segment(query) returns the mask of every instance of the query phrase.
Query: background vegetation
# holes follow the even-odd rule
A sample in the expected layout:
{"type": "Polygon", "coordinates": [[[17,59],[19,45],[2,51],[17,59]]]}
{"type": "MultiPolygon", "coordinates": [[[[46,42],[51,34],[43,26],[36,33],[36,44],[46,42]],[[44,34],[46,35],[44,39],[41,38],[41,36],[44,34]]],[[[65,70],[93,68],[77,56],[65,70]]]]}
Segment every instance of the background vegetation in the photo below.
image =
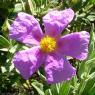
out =
{"type": "Polygon", "coordinates": [[[95,95],[95,33],[94,35],[95,29],[95,0],[0,0],[0,95],[95,95]],[[54,10],[62,10],[70,7],[74,10],[76,14],[75,18],[70,25],[66,28],[64,33],[61,35],[67,34],[72,32],[84,30],[89,32],[91,36],[90,39],[89,48],[89,52],[87,60],[83,61],[79,61],[75,59],[71,59],[69,60],[72,64],[73,66],[77,68],[77,76],[71,79],[73,80],[62,82],[64,83],[60,83],[53,85],[49,85],[46,83],[44,74],[43,67],[38,71],[27,81],[25,80],[17,73],[12,64],[12,58],[16,51],[21,50],[27,48],[27,47],[15,41],[10,39],[8,35],[9,34],[8,29],[8,28],[15,18],[18,12],[22,11],[30,14],[35,16],[42,25],[42,16],[46,14],[49,10],[53,9],[54,10]]]}

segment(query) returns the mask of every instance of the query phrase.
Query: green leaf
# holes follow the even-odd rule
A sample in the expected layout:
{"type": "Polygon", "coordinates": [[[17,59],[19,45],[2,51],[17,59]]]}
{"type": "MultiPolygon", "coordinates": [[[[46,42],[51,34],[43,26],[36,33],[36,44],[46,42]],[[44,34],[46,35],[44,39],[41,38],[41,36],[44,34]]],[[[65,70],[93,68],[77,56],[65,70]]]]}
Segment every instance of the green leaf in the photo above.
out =
{"type": "Polygon", "coordinates": [[[91,75],[90,73],[88,80],[95,80],[95,73],[94,71],[91,75]]]}
{"type": "Polygon", "coordinates": [[[95,95],[95,82],[94,84],[90,90],[89,90],[88,94],[91,95],[95,95]]]}
{"type": "Polygon", "coordinates": [[[39,94],[40,95],[45,95],[43,89],[43,84],[42,84],[38,82],[33,82],[32,85],[37,91],[39,94]]]}
{"type": "Polygon", "coordinates": [[[90,38],[89,51],[89,58],[87,59],[92,59],[93,55],[93,51],[95,50],[95,35],[94,31],[95,27],[94,28],[94,23],[92,23],[92,25],[90,33],[90,38]]]}
{"type": "Polygon", "coordinates": [[[49,89],[48,88],[45,92],[45,95],[53,95],[55,94],[52,94],[51,90],[49,89]]]}
{"type": "Polygon", "coordinates": [[[60,82],[59,84],[54,84],[50,86],[50,89],[46,90],[45,95],[59,95],[60,86],[60,82]]]}
{"type": "Polygon", "coordinates": [[[83,74],[85,71],[85,67],[86,69],[87,65],[85,62],[80,62],[82,63],[79,63],[78,75],[81,79],[83,74]]]}
{"type": "MultiPolygon", "coordinates": [[[[59,88],[58,84],[53,84],[55,85],[51,85],[50,89],[52,93],[52,95],[59,95],[59,88]]],[[[60,85],[60,84],[59,83],[59,85],[60,85]]]]}
{"type": "Polygon", "coordinates": [[[68,95],[70,90],[70,82],[68,81],[64,81],[66,82],[63,82],[60,88],[59,95],[68,95]]]}
{"type": "Polygon", "coordinates": [[[35,8],[36,10],[36,4],[34,0],[28,0],[29,9],[32,14],[35,15],[36,15],[35,8]]]}
{"type": "Polygon", "coordinates": [[[22,11],[22,4],[20,3],[16,3],[18,4],[15,4],[14,12],[18,12],[22,11]]]}
{"type": "Polygon", "coordinates": [[[87,18],[91,21],[95,21],[95,15],[89,15],[87,18]]]}
{"type": "MultiPolygon", "coordinates": [[[[87,81],[82,80],[80,83],[78,90],[79,90],[78,95],[82,95],[83,92],[86,86],[87,82],[87,81]]],[[[85,95],[86,95],[86,94],[85,93],[85,95]]]]}
{"type": "Polygon", "coordinates": [[[10,43],[7,39],[0,35],[0,48],[6,48],[10,47],[10,43]]]}
{"type": "MultiPolygon", "coordinates": [[[[81,91],[84,91],[80,94],[78,95],[88,95],[88,92],[92,90],[89,90],[92,88],[95,83],[95,72],[93,72],[93,73],[89,75],[88,79],[86,81],[85,88],[81,91]]],[[[84,83],[85,83],[85,82],[84,81],[84,83]]],[[[91,95],[91,94],[90,93],[90,95],[91,95]]]]}

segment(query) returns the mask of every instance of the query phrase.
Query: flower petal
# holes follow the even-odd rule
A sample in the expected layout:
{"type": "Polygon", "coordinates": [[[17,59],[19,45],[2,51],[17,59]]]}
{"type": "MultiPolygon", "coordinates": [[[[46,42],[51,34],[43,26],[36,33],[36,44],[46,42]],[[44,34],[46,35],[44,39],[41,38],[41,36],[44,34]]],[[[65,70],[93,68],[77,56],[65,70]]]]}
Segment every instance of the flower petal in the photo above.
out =
{"type": "Polygon", "coordinates": [[[64,55],[71,56],[80,60],[83,60],[87,58],[88,50],[89,39],[90,37],[89,33],[85,31],[81,31],[83,32],[78,32],[66,35],[67,36],[62,37],[59,41],[58,47],[60,52],[64,54],[64,55]]]}
{"type": "Polygon", "coordinates": [[[76,72],[75,68],[70,65],[68,61],[64,58],[61,58],[63,57],[55,54],[51,55],[48,55],[45,66],[46,77],[47,81],[49,84],[56,83],[66,80],[70,80],[75,74],[76,76],[76,72]]]}
{"type": "Polygon", "coordinates": [[[55,37],[60,35],[62,31],[72,20],[74,16],[74,14],[73,10],[69,8],[70,9],[68,9],[61,11],[51,11],[43,17],[43,21],[44,23],[46,34],[50,35],[48,36],[54,36],[52,37],[56,36],[55,37]]]}
{"type": "Polygon", "coordinates": [[[16,19],[10,27],[9,29],[10,33],[9,34],[10,38],[14,39],[21,42],[29,45],[33,44],[37,44],[37,46],[43,34],[39,24],[37,20],[31,15],[27,14],[23,12],[19,12],[21,13],[18,13],[18,15],[16,19]]]}
{"type": "Polygon", "coordinates": [[[15,66],[19,71],[21,75],[22,75],[24,79],[29,79],[32,74],[38,69],[43,62],[43,55],[40,51],[38,47],[33,47],[33,48],[26,50],[20,51],[16,53],[13,59],[13,62],[15,66]]]}

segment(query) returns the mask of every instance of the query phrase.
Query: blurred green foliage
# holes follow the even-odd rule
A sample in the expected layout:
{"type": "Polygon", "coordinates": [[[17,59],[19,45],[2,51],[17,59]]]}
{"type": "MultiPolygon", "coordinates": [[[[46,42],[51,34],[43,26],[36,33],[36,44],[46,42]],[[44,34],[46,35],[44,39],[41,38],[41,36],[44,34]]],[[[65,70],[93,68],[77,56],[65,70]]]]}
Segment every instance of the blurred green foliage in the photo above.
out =
{"type": "MultiPolygon", "coordinates": [[[[95,0],[0,0],[0,95],[7,95],[8,93],[14,95],[95,95],[95,26],[95,0]],[[89,32],[91,37],[90,38],[89,50],[88,59],[84,61],[79,61],[74,59],[70,59],[70,60],[72,63],[77,69],[77,76],[75,76],[72,80],[63,82],[64,83],[60,83],[53,85],[48,85],[45,80],[45,76],[42,74],[44,73],[42,69],[43,67],[31,77],[31,79],[27,81],[25,80],[17,73],[12,64],[12,58],[15,53],[17,50],[21,50],[27,48],[27,47],[13,40],[9,39],[8,32],[8,28],[12,22],[15,18],[16,14],[21,11],[23,11],[30,14],[35,16],[38,20],[41,23],[39,24],[42,24],[42,16],[46,14],[49,10],[61,10],[71,7],[75,12],[75,17],[71,24],[66,28],[64,34],[70,33],[72,32],[84,30],[89,32]]],[[[42,26],[43,29],[43,26],[41,25],[42,26]]]]}

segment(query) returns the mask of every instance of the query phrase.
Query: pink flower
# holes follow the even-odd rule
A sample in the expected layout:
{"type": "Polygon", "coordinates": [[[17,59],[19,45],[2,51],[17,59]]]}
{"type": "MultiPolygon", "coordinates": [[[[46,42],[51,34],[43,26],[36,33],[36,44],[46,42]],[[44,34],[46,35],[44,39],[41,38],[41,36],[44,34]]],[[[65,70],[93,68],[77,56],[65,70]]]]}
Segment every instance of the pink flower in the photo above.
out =
{"type": "Polygon", "coordinates": [[[65,80],[69,80],[74,76],[76,75],[76,70],[69,62],[66,57],[66,56],[70,56],[80,60],[83,60],[87,58],[88,51],[89,37],[89,33],[85,31],[78,32],[66,35],[67,36],[61,36],[61,33],[65,28],[72,20],[74,16],[74,13],[72,9],[65,9],[67,10],[59,11],[52,11],[47,14],[43,17],[43,21],[45,29],[45,33],[43,33],[38,22],[33,16],[22,12],[18,13],[18,15],[16,19],[10,27],[10,35],[9,33],[10,38],[14,39],[23,43],[32,47],[29,49],[20,51],[16,53],[13,59],[13,62],[15,66],[19,71],[21,75],[22,75],[24,79],[29,79],[34,72],[36,72],[41,65],[42,64],[44,64],[45,68],[46,78],[47,82],[51,84],[52,83],[57,83],[65,80]]]}

